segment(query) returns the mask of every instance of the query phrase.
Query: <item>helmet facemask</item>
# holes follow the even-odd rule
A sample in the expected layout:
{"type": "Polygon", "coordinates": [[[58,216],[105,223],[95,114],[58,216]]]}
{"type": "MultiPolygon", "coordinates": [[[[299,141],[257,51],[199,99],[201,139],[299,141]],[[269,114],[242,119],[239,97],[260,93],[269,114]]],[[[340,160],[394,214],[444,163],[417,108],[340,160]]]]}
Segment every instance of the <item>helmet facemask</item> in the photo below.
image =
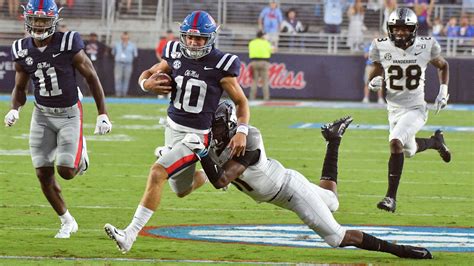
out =
{"type": "Polygon", "coordinates": [[[226,102],[222,102],[219,106],[216,112],[215,117],[212,124],[212,135],[213,139],[216,149],[216,153],[219,155],[226,147],[230,141],[232,137],[236,134],[237,125],[235,113],[232,104],[226,102]]]}
{"type": "Polygon", "coordinates": [[[391,40],[395,45],[396,46],[400,48],[405,48],[411,46],[414,42],[416,37],[417,25],[388,25],[388,34],[391,40]],[[401,34],[396,34],[394,29],[398,27],[404,27],[408,28],[410,33],[406,36],[404,36],[401,34]]]}
{"type": "Polygon", "coordinates": [[[215,32],[208,34],[202,34],[198,32],[192,32],[193,30],[188,31],[190,32],[181,32],[180,37],[180,41],[181,51],[186,58],[194,59],[198,59],[203,57],[210,53],[213,48],[216,36],[215,32]],[[204,45],[199,47],[187,45],[187,36],[194,36],[203,37],[207,39],[204,45]]]}

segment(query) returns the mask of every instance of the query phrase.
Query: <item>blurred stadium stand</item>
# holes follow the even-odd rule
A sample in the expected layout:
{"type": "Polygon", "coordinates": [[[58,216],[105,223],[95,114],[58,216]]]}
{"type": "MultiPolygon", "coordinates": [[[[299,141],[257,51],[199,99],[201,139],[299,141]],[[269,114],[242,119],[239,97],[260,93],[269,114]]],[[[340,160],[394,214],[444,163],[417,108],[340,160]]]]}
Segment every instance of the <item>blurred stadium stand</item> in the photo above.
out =
{"type": "MultiPolygon", "coordinates": [[[[178,32],[179,23],[189,13],[194,10],[207,10],[222,26],[218,41],[218,46],[226,51],[237,52],[246,52],[248,41],[254,38],[257,28],[257,19],[260,12],[268,4],[268,0],[203,0],[199,1],[185,0],[132,0],[130,9],[125,8],[127,0],[82,0],[75,2],[72,8],[65,7],[61,14],[68,29],[79,31],[83,36],[95,31],[109,45],[119,39],[120,33],[124,31],[129,31],[133,42],[143,49],[150,49],[154,48],[160,36],[168,29],[178,32]]],[[[324,9],[322,0],[280,0],[280,6],[283,12],[291,8],[296,9],[299,19],[305,24],[309,26],[308,32],[296,35],[292,46],[290,40],[294,35],[281,33],[278,52],[282,53],[303,54],[355,54],[346,46],[347,36],[348,17],[344,15],[341,34],[322,34],[324,9]]],[[[438,39],[447,57],[472,57],[474,53],[473,39],[440,37],[438,39]]],[[[14,40],[23,37],[23,21],[19,20],[0,18],[0,45],[10,45],[14,40]]],[[[368,43],[380,31],[383,18],[383,9],[366,8],[364,23],[368,29],[365,38],[368,43]]],[[[459,17],[463,11],[461,4],[454,5],[436,4],[431,17],[440,17],[444,23],[448,19],[447,15],[459,17]]]]}

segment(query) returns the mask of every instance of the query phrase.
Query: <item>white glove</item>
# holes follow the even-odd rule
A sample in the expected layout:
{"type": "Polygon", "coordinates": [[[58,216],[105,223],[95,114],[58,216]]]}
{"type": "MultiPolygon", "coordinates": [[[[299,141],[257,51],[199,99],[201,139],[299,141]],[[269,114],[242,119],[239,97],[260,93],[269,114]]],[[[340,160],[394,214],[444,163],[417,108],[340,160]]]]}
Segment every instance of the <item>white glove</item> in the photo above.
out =
{"type": "Polygon", "coordinates": [[[376,92],[382,89],[383,79],[383,77],[381,76],[376,76],[369,82],[368,87],[370,90],[376,92]]]}
{"type": "Polygon", "coordinates": [[[5,126],[10,127],[14,125],[19,118],[19,111],[15,109],[11,109],[6,115],[4,120],[5,126]]]}
{"type": "Polygon", "coordinates": [[[102,114],[98,116],[94,133],[95,134],[103,135],[108,133],[111,132],[112,128],[112,125],[107,115],[106,114],[102,114]]]}
{"type": "Polygon", "coordinates": [[[435,104],[434,105],[436,109],[436,114],[438,114],[442,108],[443,110],[447,105],[447,104],[449,97],[448,90],[448,86],[445,84],[441,84],[443,85],[440,85],[439,93],[435,100],[435,104]]]}
{"type": "Polygon", "coordinates": [[[192,151],[200,158],[206,155],[207,154],[207,150],[205,146],[198,135],[192,133],[188,133],[181,141],[182,143],[192,151]]]}

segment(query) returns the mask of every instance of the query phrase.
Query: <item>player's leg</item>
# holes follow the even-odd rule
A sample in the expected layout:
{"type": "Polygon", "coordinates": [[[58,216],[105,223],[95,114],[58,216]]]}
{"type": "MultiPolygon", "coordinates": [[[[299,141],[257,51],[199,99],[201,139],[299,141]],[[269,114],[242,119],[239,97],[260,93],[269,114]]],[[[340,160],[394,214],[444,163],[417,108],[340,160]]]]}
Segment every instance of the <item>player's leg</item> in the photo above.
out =
{"type": "Polygon", "coordinates": [[[58,129],[57,138],[57,145],[56,162],[58,173],[61,177],[68,180],[73,178],[78,174],[83,175],[89,166],[89,159],[87,153],[85,136],[83,136],[82,119],[82,106],[79,101],[76,106],[55,119],[55,124],[58,129]]]}
{"type": "Polygon", "coordinates": [[[48,126],[51,122],[49,118],[44,115],[42,111],[40,111],[35,107],[33,112],[30,129],[29,145],[33,164],[36,170],[36,174],[41,185],[42,192],[59,217],[61,222],[61,227],[55,238],[69,238],[71,233],[77,232],[78,227],[76,222],[67,209],[65,202],[61,194],[61,188],[57,182],[54,175],[54,157],[56,150],[57,143],[56,142],[57,137],[55,132],[48,126]]]}
{"type": "Polygon", "coordinates": [[[429,138],[417,138],[415,139],[417,146],[416,154],[417,153],[422,152],[428,149],[433,149],[437,150],[441,157],[444,162],[450,162],[451,158],[451,154],[444,140],[443,132],[439,129],[435,131],[435,133],[429,138]]]}
{"type": "MultiPolygon", "coordinates": [[[[175,131],[168,127],[165,129],[165,145],[172,146],[171,150],[158,159],[151,169],[148,178],[146,188],[144,194],[131,222],[125,230],[118,229],[112,225],[106,224],[104,228],[107,234],[116,242],[119,249],[124,253],[130,250],[140,230],[144,227],[158,207],[160,203],[161,199],[162,190],[167,179],[186,170],[188,168],[194,166],[198,159],[193,152],[183,145],[180,141],[184,136],[182,132],[175,131]]],[[[203,143],[208,143],[206,134],[206,139],[203,143]]],[[[192,174],[191,176],[191,184],[192,182],[192,174]]]]}
{"type": "Polygon", "coordinates": [[[396,244],[383,240],[361,231],[355,230],[346,230],[344,237],[339,247],[354,246],[358,248],[366,250],[382,252],[389,253],[402,258],[425,259],[431,259],[433,258],[429,250],[425,248],[421,247],[417,247],[406,245],[400,245],[396,244]]]}
{"type": "Polygon", "coordinates": [[[341,140],[344,133],[347,128],[353,120],[351,116],[348,116],[343,118],[336,120],[321,127],[321,133],[327,142],[326,152],[320,181],[319,185],[320,187],[331,191],[337,194],[337,186],[338,164],[338,153],[341,140]]]}

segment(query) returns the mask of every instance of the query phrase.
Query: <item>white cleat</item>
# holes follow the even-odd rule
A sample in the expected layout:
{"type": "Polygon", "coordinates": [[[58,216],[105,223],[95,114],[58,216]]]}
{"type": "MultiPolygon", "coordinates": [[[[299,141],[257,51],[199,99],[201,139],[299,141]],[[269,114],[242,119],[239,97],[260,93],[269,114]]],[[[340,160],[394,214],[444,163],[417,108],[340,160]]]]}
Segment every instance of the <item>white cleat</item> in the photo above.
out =
{"type": "Polygon", "coordinates": [[[67,222],[61,224],[61,227],[57,234],[56,233],[55,238],[70,238],[70,236],[72,233],[76,233],[78,230],[78,225],[76,221],[74,220],[67,222]]]}
{"type": "Polygon", "coordinates": [[[110,224],[105,224],[104,229],[106,233],[109,237],[115,241],[118,248],[123,254],[131,250],[133,244],[136,238],[128,235],[127,234],[124,230],[117,229],[117,228],[110,224]]]}
{"type": "Polygon", "coordinates": [[[85,137],[83,135],[83,148],[82,153],[83,161],[81,165],[80,166],[81,169],[79,170],[78,174],[81,175],[85,174],[89,167],[89,157],[88,157],[86,141],[85,137]]]}

